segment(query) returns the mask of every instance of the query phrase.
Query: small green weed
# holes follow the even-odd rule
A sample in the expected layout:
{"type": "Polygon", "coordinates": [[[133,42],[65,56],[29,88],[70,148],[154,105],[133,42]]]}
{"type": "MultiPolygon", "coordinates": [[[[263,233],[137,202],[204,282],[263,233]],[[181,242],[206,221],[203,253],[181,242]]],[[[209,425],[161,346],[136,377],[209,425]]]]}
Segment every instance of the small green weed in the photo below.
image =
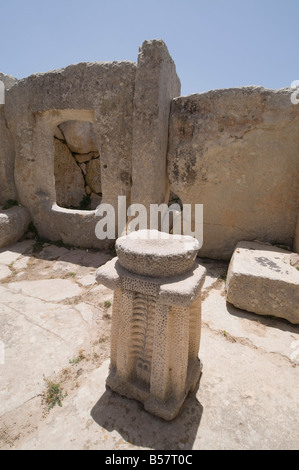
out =
{"type": "Polygon", "coordinates": [[[47,385],[47,389],[44,396],[46,404],[48,405],[48,411],[49,411],[57,405],[61,407],[62,407],[62,403],[63,399],[67,396],[67,394],[63,394],[63,392],[60,384],[56,384],[53,382],[49,380],[45,379],[47,385]]]}
{"type": "Polygon", "coordinates": [[[111,303],[110,301],[105,301],[104,303],[104,307],[108,309],[109,308],[110,308],[112,304],[111,303]]]}
{"type": "Polygon", "coordinates": [[[75,272],[71,272],[67,274],[66,273],[66,277],[74,277],[72,278],[76,277],[76,273],[75,272]]]}
{"type": "Polygon", "coordinates": [[[86,358],[83,351],[80,351],[78,356],[69,361],[70,364],[75,365],[79,364],[80,362],[86,358]]]}

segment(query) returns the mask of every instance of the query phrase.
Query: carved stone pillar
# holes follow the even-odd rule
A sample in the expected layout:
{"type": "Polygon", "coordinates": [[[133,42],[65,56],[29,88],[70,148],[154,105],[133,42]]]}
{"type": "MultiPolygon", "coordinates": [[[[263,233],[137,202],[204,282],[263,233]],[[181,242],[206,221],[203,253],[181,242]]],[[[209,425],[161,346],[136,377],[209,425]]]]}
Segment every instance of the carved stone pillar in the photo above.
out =
{"type": "Polygon", "coordinates": [[[200,294],[205,276],[205,269],[196,262],[198,247],[198,241],[190,237],[180,237],[149,230],[136,232],[117,240],[116,249],[118,256],[97,271],[97,281],[114,290],[111,341],[111,357],[110,372],[106,383],[113,390],[124,396],[141,401],[147,411],[166,420],[170,420],[176,417],[188,393],[196,387],[201,374],[201,366],[198,356],[201,326],[201,299],[200,294]]]}

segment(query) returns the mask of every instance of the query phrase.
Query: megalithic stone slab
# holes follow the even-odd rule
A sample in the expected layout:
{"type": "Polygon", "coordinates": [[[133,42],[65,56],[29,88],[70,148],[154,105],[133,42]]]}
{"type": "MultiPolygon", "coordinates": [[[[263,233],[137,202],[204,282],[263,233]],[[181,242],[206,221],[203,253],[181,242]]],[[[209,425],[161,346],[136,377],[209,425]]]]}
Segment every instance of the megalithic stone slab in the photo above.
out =
{"type": "Polygon", "coordinates": [[[298,254],[299,252],[299,214],[298,216],[297,225],[296,227],[294,241],[293,245],[294,247],[294,252],[295,250],[298,254]]]}
{"type": "Polygon", "coordinates": [[[168,140],[168,130],[171,101],[175,97],[180,96],[181,84],[176,72],[176,67],[163,40],[144,41],[139,53],[136,76],[134,100],[133,123],[132,175],[133,183],[131,197],[133,203],[139,203],[148,207],[149,203],[158,204],[165,202],[168,186],[166,172],[166,164],[168,140]]]}
{"type": "Polygon", "coordinates": [[[240,242],[237,245],[230,263],[227,279],[227,300],[236,307],[251,312],[262,315],[269,315],[283,318],[294,324],[299,324],[299,271],[291,263],[292,253],[274,246],[252,242],[240,242]]]}
{"type": "MultiPolygon", "coordinates": [[[[177,416],[189,392],[195,389],[201,374],[201,364],[198,358],[201,332],[201,289],[205,278],[206,270],[195,261],[198,248],[197,242],[193,240],[193,261],[188,271],[181,273],[176,263],[178,240],[170,234],[167,248],[159,246],[156,231],[141,231],[143,236],[146,232],[155,232],[152,240],[145,237],[141,243],[144,253],[132,245],[132,239],[138,246],[138,240],[133,233],[121,239],[116,245],[116,251],[121,251],[121,258],[115,258],[97,271],[97,281],[114,290],[114,295],[111,338],[111,362],[107,385],[116,392],[122,395],[142,402],[147,411],[166,420],[172,420],[177,416]],[[160,276],[152,276],[151,270],[145,269],[145,274],[141,274],[143,257],[150,263],[148,256],[151,249],[153,258],[160,259],[160,276]],[[130,262],[132,253],[135,257],[136,273],[132,272],[132,264],[130,264],[130,270],[126,269],[126,254],[130,262]],[[168,277],[163,277],[163,263],[165,268],[168,277]]],[[[182,237],[186,243],[186,257],[190,256],[190,237],[182,237]]],[[[166,240],[163,233],[162,240],[166,240]]]]}

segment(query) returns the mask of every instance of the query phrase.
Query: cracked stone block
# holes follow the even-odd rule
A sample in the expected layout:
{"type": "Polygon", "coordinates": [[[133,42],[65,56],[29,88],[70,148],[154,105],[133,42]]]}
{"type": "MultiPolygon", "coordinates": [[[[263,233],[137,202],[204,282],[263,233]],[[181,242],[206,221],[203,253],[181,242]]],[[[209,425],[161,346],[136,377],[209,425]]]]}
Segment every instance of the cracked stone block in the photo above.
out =
{"type": "Polygon", "coordinates": [[[87,163],[86,168],[86,182],[92,191],[92,192],[97,194],[102,192],[101,166],[101,160],[99,159],[94,159],[87,163]]]}
{"type": "Polygon", "coordinates": [[[238,308],[261,315],[268,315],[283,318],[294,324],[299,324],[299,271],[291,263],[292,253],[274,246],[252,242],[243,242],[237,244],[236,248],[230,263],[227,278],[227,301],[238,308]]]}
{"type": "Polygon", "coordinates": [[[85,181],[81,169],[77,164],[72,154],[66,144],[54,138],[55,158],[55,168],[54,170],[55,174],[56,194],[57,204],[62,207],[79,207],[85,193],[85,181]]]}
{"type": "Polygon", "coordinates": [[[78,154],[87,154],[91,152],[97,151],[97,146],[96,137],[93,124],[89,122],[73,121],[69,121],[62,123],[59,127],[64,136],[68,146],[71,152],[78,154]]]}
{"type": "MultiPolygon", "coordinates": [[[[203,93],[175,98],[172,103],[169,127],[168,170],[171,191],[179,197],[183,204],[203,204],[204,243],[199,253],[200,257],[216,259],[230,260],[237,243],[243,240],[256,240],[290,246],[293,242],[299,204],[299,141],[298,136],[299,106],[294,106],[291,101],[292,89],[271,90],[260,87],[247,87],[213,90],[203,93]]],[[[299,222],[296,247],[299,251],[299,222]]]]}

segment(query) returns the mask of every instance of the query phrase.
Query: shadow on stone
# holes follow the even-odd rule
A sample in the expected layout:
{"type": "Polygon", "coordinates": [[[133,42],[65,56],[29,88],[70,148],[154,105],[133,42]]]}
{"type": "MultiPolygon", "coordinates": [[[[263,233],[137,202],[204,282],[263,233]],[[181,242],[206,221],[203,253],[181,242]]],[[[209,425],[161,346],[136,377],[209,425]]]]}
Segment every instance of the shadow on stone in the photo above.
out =
{"type": "Polygon", "coordinates": [[[227,311],[232,315],[239,318],[243,318],[254,322],[258,322],[264,326],[278,329],[282,331],[298,333],[299,327],[298,325],[294,325],[285,319],[272,316],[262,315],[244,311],[237,308],[228,302],[226,302],[227,311]]]}
{"type": "Polygon", "coordinates": [[[98,425],[110,432],[116,431],[122,436],[124,440],[136,446],[157,450],[191,450],[193,446],[198,430],[203,412],[203,408],[195,396],[198,388],[187,397],[181,410],[179,415],[173,421],[167,422],[146,412],[141,403],[121,396],[107,388],[105,392],[91,411],[91,416],[98,425]]]}

